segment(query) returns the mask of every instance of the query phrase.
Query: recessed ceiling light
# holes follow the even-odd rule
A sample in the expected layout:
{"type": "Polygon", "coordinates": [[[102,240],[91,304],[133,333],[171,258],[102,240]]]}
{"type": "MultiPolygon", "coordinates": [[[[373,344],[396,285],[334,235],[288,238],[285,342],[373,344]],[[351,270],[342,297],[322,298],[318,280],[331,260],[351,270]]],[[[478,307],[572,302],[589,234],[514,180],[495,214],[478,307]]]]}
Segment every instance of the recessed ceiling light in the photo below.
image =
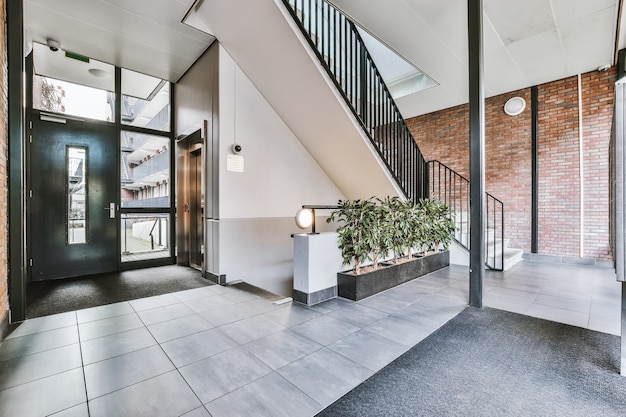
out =
{"type": "Polygon", "coordinates": [[[112,75],[108,72],[102,69],[96,68],[91,68],[87,71],[93,76],[99,78],[110,78],[111,76],[112,75]]]}

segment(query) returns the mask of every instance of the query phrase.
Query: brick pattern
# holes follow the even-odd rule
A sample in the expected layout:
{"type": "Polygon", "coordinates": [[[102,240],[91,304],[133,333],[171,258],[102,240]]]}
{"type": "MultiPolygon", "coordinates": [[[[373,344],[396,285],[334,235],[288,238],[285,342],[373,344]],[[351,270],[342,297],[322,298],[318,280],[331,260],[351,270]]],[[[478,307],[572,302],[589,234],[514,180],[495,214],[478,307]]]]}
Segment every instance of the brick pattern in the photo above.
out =
{"type": "MultiPolygon", "coordinates": [[[[7,170],[8,146],[8,119],[7,107],[8,103],[7,66],[7,54],[6,25],[3,25],[0,31],[0,324],[6,320],[9,306],[8,301],[8,174],[7,170]]],[[[5,0],[0,0],[0,21],[6,22],[6,5],[5,0]]],[[[0,333],[0,341],[3,335],[0,333]]]]}
{"type": "MultiPolygon", "coordinates": [[[[577,77],[571,77],[538,86],[539,144],[539,254],[570,256],[578,257],[580,252],[580,177],[578,90],[577,77]]],[[[531,170],[532,166],[531,93],[529,88],[489,98],[485,102],[486,168],[486,190],[505,203],[505,238],[510,239],[510,246],[523,249],[529,253],[531,249],[531,170]],[[528,105],[522,114],[512,117],[503,112],[504,103],[513,96],[522,96],[528,105]]],[[[583,115],[584,228],[583,235],[584,246],[583,257],[611,260],[608,238],[608,145],[610,137],[616,69],[602,73],[594,71],[582,76],[583,115]]],[[[407,123],[427,160],[437,159],[469,179],[468,106],[462,105],[409,119],[407,123]]]]}

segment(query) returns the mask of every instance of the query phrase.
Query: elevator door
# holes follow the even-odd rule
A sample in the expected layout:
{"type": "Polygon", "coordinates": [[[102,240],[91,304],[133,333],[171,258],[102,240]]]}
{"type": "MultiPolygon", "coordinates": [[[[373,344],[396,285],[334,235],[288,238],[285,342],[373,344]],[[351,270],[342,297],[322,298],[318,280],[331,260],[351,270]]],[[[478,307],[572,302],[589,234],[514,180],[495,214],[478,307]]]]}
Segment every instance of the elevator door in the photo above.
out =
{"type": "Polygon", "coordinates": [[[188,203],[190,226],[189,246],[190,250],[189,257],[189,262],[192,267],[202,270],[204,255],[204,224],[203,220],[204,210],[204,196],[202,184],[202,147],[200,146],[190,152],[188,161],[189,165],[188,173],[189,173],[188,203]]]}
{"type": "Polygon", "coordinates": [[[36,119],[33,123],[33,139],[30,156],[30,186],[32,194],[28,202],[30,247],[32,279],[36,281],[115,271],[118,265],[116,207],[117,209],[118,154],[115,126],[105,124],[90,124],[78,121],[66,120],[64,124],[36,119]]]}

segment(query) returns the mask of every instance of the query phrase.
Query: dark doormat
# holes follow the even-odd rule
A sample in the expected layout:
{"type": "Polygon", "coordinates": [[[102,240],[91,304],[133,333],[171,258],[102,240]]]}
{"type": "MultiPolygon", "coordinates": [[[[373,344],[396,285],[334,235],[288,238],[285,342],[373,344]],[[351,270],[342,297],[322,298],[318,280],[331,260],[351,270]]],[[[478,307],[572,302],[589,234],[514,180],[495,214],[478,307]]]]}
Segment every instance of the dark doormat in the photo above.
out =
{"type": "Polygon", "coordinates": [[[187,267],[171,265],[167,266],[141,269],[76,278],[35,282],[29,283],[26,290],[26,318],[32,318],[141,298],[212,285],[213,283],[202,277],[200,271],[187,267]]]}
{"type": "Polygon", "coordinates": [[[626,378],[619,375],[620,337],[498,310],[467,308],[451,321],[323,411],[318,416],[543,416],[626,416],[626,378]]]}

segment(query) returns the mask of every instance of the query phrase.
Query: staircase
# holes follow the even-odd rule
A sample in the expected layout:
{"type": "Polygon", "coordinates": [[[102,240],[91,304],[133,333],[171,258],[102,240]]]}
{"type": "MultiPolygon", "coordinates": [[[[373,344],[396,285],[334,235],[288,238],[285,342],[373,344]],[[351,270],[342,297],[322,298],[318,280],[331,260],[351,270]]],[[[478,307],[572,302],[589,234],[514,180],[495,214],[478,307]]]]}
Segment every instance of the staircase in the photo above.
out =
{"type": "MultiPolygon", "coordinates": [[[[461,250],[469,254],[470,242],[470,181],[441,162],[434,160],[428,162],[429,182],[430,195],[449,205],[453,214],[456,227],[455,240],[461,246],[461,250]]],[[[504,204],[491,194],[486,193],[485,222],[485,247],[486,265],[492,270],[507,270],[522,260],[523,250],[509,247],[510,240],[504,238],[504,204]]]]}
{"type": "MultiPolygon", "coordinates": [[[[354,24],[325,0],[213,0],[200,3],[197,13],[205,29],[215,36],[311,154],[348,199],[368,198],[374,195],[402,195],[415,201],[427,197],[436,197],[450,204],[453,190],[448,188],[435,192],[429,173],[432,164],[425,160],[354,24]]],[[[485,262],[491,269],[505,268],[503,228],[493,225],[485,262]]],[[[457,240],[467,248],[469,227],[466,221],[469,204],[469,192],[463,207],[451,206],[460,222],[457,240]]],[[[449,187],[449,183],[438,181],[437,186],[449,187]]],[[[459,175],[451,171],[449,176],[459,175]]]]}

